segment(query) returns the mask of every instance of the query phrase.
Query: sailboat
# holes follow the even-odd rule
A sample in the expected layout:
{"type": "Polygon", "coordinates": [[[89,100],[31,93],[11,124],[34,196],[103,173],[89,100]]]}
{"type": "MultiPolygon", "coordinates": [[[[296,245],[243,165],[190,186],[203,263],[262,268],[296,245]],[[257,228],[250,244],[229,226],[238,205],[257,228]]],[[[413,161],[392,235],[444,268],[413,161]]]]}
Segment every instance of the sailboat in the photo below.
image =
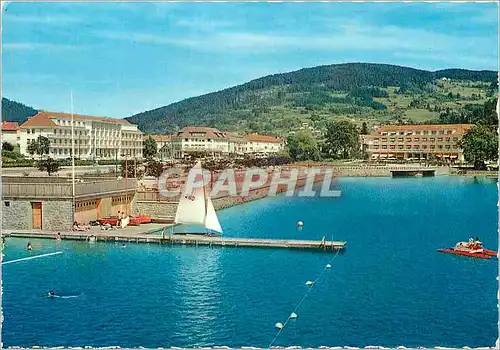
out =
{"type": "MultiPolygon", "coordinates": [[[[176,224],[180,224],[202,226],[208,230],[217,232],[221,234],[223,232],[211,199],[205,192],[204,186],[200,187],[194,188],[191,194],[183,193],[179,201],[174,222],[176,224]]],[[[190,171],[188,177],[196,179],[196,178],[203,177],[203,169],[199,160],[194,167],[190,171]]]]}

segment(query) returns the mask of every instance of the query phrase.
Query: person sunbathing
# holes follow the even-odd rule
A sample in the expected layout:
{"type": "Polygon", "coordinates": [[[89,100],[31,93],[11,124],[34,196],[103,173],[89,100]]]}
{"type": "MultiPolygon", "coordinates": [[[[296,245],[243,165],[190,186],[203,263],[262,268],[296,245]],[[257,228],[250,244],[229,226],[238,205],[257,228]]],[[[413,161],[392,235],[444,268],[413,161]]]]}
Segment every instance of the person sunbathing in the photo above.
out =
{"type": "Polygon", "coordinates": [[[75,231],[85,231],[90,230],[90,227],[85,225],[81,225],[76,222],[74,222],[73,229],[75,231]]]}

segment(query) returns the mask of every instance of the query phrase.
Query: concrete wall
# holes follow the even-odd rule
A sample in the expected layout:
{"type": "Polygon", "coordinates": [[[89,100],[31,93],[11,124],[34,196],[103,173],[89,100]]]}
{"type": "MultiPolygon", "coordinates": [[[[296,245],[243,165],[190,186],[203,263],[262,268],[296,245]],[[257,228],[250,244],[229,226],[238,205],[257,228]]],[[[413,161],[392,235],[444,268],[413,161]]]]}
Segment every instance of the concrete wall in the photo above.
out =
{"type": "Polygon", "coordinates": [[[32,213],[31,202],[27,200],[8,200],[2,199],[2,229],[32,229],[32,213]],[[9,206],[5,206],[8,201],[9,206]]]}
{"type": "Polygon", "coordinates": [[[72,229],[73,217],[72,200],[51,200],[49,201],[42,201],[42,229],[45,230],[64,231],[68,231],[72,229]]]}
{"type": "Polygon", "coordinates": [[[170,218],[175,217],[177,206],[177,202],[169,202],[137,201],[133,210],[134,215],[138,215],[142,214],[144,215],[148,215],[154,218],[170,218]]]}
{"type": "MultiPolygon", "coordinates": [[[[56,231],[71,230],[73,221],[72,200],[43,200],[42,203],[42,230],[52,230],[56,231]]],[[[2,202],[2,228],[11,230],[20,229],[26,230],[32,229],[32,209],[30,200],[4,200],[2,202]],[[6,206],[6,202],[9,202],[9,207],[6,206]]],[[[32,200],[36,202],[40,200],[32,200]]]]}

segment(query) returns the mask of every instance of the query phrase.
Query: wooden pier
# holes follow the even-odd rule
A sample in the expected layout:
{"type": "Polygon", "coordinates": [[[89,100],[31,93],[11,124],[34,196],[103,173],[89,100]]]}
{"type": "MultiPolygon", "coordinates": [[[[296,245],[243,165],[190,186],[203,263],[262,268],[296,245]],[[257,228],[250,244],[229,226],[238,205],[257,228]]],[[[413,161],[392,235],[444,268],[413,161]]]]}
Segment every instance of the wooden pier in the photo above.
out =
{"type": "MultiPolygon", "coordinates": [[[[262,239],[248,238],[212,237],[195,234],[179,234],[169,235],[167,232],[163,238],[161,235],[143,234],[128,234],[119,232],[114,231],[105,231],[97,233],[93,232],[60,232],[62,240],[71,240],[88,241],[91,236],[95,237],[97,241],[118,242],[153,243],[161,244],[221,247],[244,247],[277,248],[312,249],[330,251],[343,250],[347,242],[339,241],[325,241],[324,245],[321,241],[309,240],[262,239]]],[[[4,237],[10,237],[48,239],[56,240],[54,232],[13,230],[2,233],[4,237]]]]}

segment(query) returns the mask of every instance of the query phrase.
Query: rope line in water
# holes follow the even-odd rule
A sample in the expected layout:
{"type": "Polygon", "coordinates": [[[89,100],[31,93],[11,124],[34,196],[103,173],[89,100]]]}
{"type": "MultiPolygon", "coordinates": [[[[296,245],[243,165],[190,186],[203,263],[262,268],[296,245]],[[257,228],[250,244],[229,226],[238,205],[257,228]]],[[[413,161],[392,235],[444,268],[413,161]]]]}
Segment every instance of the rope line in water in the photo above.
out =
{"type": "Polygon", "coordinates": [[[2,262],[2,265],[19,262],[29,260],[45,257],[61,254],[63,253],[62,251],[58,251],[58,252],[49,253],[40,255],[22,258],[8,261],[4,262],[2,262]]]}
{"type": "MultiPolygon", "coordinates": [[[[296,313],[303,302],[319,280],[327,269],[326,264],[323,270],[318,277],[314,280],[312,285],[308,287],[308,291],[307,292],[297,305],[293,311],[288,317],[283,325],[284,326],[280,329],[279,329],[277,333],[269,345],[267,349],[269,350],[274,344],[280,334],[286,327],[291,318],[292,313],[296,313]]],[[[329,264],[333,263],[333,262],[338,255],[338,254],[340,250],[337,250],[334,256],[328,263],[329,264]]]]}

